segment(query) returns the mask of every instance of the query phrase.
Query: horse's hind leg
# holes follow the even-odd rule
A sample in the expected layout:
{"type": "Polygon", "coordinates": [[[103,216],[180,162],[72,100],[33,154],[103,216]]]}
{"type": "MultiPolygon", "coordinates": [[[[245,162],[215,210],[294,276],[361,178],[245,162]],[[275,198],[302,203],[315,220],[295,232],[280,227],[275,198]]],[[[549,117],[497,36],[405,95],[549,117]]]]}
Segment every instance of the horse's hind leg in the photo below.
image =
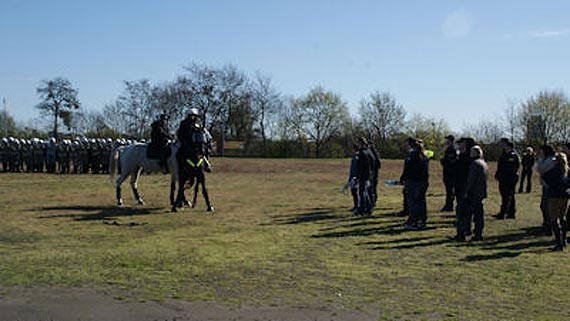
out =
{"type": "Polygon", "coordinates": [[[121,192],[121,186],[122,184],[126,179],[128,177],[122,174],[121,175],[117,180],[116,183],[116,193],[117,205],[122,207],[123,203],[121,192]]]}
{"type": "Polygon", "coordinates": [[[138,204],[143,205],[144,205],[144,202],[140,195],[138,191],[138,186],[137,182],[142,170],[142,168],[140,168],[133,174],[135,175],[132,175],[130,183],[132,190],[136,200],[137,200],[138,204]]]}

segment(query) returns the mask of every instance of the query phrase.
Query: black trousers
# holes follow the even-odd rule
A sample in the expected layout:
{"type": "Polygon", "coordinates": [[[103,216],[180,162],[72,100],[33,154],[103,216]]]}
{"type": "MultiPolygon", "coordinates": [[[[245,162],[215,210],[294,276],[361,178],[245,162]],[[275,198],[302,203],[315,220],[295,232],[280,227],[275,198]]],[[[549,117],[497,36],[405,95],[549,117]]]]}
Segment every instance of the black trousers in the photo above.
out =
{"type": "Polygon", "coordinates": [[[357,209],[358,207],[359,201],[358,203],[359,198],[358,193],[358,188],[351,188],[351,192],[353,199],[354,209],[357,209]]]}
{"type": "Polygon", "coordinates": [[[371,185],[372,200],[374,204],[375,207],[378,199],[378,185],[379,177],[378,173],[374,173],[371,180],[372,187],[371,185]]]}
{"type": "Polygon", "coordinates": [[[456,211],[456,226],[457,236],[464,239],[467,234],[470,234],[472,227],[472,210],[469,203],[467,199],[462,198],[458,198],[457,202],[456,211]]]}
{"type": "Polygon", "coordinates": [[[358,210],[359,214],[371,214],[374,206],[372,197],[371,183],[369,178],[360,178],[358,185],[358,199],[359,203],[358,210]]]}
{"type": "Polygon", "coordinates": [[[408,193],[407,189],[404,184],[404,186],[402,188],[402,195],[403,207],[402,212],[401,210],[402,215],[409,215],[408,198],[408,193]]]}
{"type": "Polygon", "coordinates": [[[453,208],[455,196],[455,177],[447,177],[445,175],[443,181],[445,186],[446,192],[446,197],[445,208],[448,209],[452,210],[453,208]]]}
{"type": "Polygon", "coordinates": [[[532,184],[532,168],[526,169],[528,168],[524,168],[521,174],[523,174],[521,176],[518,193],[522,193],[525,179],[526,177],[526,183],[527,181],[526,188],[526,192],[529,193],[531,192],[532,184]]]}
{"type": "Polygon", "coordinates": [[[500,216],[505,216],[511,218],[515,218],[516,208],[516,203],[515,194],[516,184],[518,180],[518,176],[513,178],[504,178],[499,181],[499,189],[501,197],[501,209],[500,216]]]}

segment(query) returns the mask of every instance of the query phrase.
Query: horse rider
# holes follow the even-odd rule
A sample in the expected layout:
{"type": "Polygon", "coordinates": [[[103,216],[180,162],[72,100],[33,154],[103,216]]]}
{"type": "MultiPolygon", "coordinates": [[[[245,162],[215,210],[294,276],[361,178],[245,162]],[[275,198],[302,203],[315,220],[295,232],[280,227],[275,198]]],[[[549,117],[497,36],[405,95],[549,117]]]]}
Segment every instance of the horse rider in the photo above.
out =
{"type": "Polygon", "coordinates": [[[168,173],[167,163],[166,165],[167,160],[170,155],[170,150],[168,146],[169,141],[172,137],[169,132],[167,128],[168,115],[163,113],[159,115],[155,121],[151,125],[151,141],[149,144],[149,149],[156,152],[159,157],[159,163],[164,173],[168,173]]]}
{"type": "Polygon", "coordinates": [[[177,155],[180,159],[190,154],[200,155],[203,156],[206,171],[211,173],[211,165],[208,159],[209,155],[209,148],[211,140],[211,135],[201,124],[198,120],[200,114],[198,108],[191,108],[187,116],[180,124],[177,134],[178,140],[180,141],[181,145],[177,155]]]}

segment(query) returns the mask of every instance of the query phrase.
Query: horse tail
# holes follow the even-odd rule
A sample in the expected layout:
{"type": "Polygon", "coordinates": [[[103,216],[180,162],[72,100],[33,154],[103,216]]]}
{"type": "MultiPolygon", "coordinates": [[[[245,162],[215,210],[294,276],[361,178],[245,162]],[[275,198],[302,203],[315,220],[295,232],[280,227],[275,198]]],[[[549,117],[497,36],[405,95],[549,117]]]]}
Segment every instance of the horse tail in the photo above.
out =
{"type": "Polygon", "coordinates": [[[120,171],[120,148],[115,148],[111,154],[109,165],[110,180],[114,183],[115,177],[115,175],[119,173],[120,171]]]}

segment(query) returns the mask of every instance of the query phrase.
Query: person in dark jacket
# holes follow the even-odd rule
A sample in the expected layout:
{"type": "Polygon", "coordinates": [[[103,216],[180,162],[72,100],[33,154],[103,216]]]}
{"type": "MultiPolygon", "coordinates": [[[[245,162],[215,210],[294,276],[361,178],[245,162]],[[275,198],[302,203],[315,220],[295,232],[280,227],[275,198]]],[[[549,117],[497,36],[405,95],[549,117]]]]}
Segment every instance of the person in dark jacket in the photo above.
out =
{"type": "MultiPolygon", "coordinates": [[[[486,197],[487,199],[487,186],[488,168],[483,156],[483,152],[480,146],[476,145],[470,149],[470,156],[473,160],[469,168],[465,189],[464,200],[468,207],[474,222],[474,236],[471,241],[483,241],[484,217],[484,209],[483,202],[486,197]]],[[[470,228],[470,222],[462,221],[458,221],[457,228],[457,233],[464,238],[468,228],[470,228]]],[[[469,218],[462,218],[465,220],[469,218]]]]}
{"type": "MultiPolygon", "coordinates": [[[[566,156],[567,161],[570,160],[570,143],[565,143],[562,147],[562,151],[566,156]]],[[[566,224],[565,228],[567,232],[570,231],[570,206],[567,211],[565,221],[566,219],[566,224]]],[[[566,176],[566,180],[569,181],[570,181],[570,170],[569,170],[566,176]]],[[[569,239],[568,237],[567,242],[570,242],[570,238],[569,239]]]]}
{"type": "Polygon", "coordinates": [[[420,230],[426,228],[427,220],[427,213],[426,194],[429,184],[429,160],[421,141],[410,137],[407,141],[407,146],[410,151],[404,162],[404,169],[400,180],[404,182],[407,194],[409,214],[409,218],[405,225],[406,229],[413,230],[420,230]]]}
{"type": "Polygon", "coordinates": [[[443,168],[443,181],[445,186],[446,192],[446,202],[444,206],[441,210],[441,212],[448,212],[453,211],[454,207],[455,189],[456,170],[457,160],[457,151],[454,145],[455,143],[455,139],[453,135],[449,135],[445,137],[446,139],[447,147],[444,153],[444,155],[440,162],[443,168]]]}
{"type": "Polygon", "coordinates": [[[530,193],[532,189],[532,177],[534,164],[536,159],[536,155],[533,148],[531,146],[527,146],[523,154],[521,165],[522,165],[521,176],[518,193],[523,193],[523,187],[525,179],[527,183],[526,186],[526,193],[530,193]]]}
{"type": "Polygon", "coordinates": [[[161,114],[151,125],[151,141],[148,148],[152,151],[157,155],[159,159],[159,163],[163,171],[167,171],[166,161],[170,155],[170,150],[168,147],[168,141],[173,138],[168,131],[167,126],[168,116],[165,114],[161,114]]]}
{"type": "Polygon", "coordinates": [[[515,219],[516,207],[515,191],[518,178],[518,173],[520,165],[520,161],[519,156],[514,149],[514,145],[513,142],[501,140],[500,144],[503,149],[503,152],[498,160],[497,169],[495,176],[499,183],[499,189],[501,196],[501,208],[500,212],[496,217],[500,219],[508,218],[515,219]]]}
{"type": "Polygon", "coordinates": [[[206,173],[207,172],[212,172],[212,167],[209,160],[211,147],[212,147],[212,137],[208,130],[199,122],[200,112],[197,108],[191,108],[188,113],[186,118],[182,120],[176,133],[177,137],[181,144],[181,145],[177,153],[177,159],[181,162],[189,155],[198,155],[203,158],[206,173]]]}
{"type": "Polygon", "coordinates": [[[468,203],[465,197],[465,188],[467,183],[467,179],[472,160],[470,153],[471,148],[475,145],[474,139],[469,137],[462,137],[457,142],[459,154],[456,166],[455,183],[455,192],[457,204],[456,209],[456,226],[460,226],[463,221],[467,224],[463,227],[464,233],[455,235],[455,241],[462,242],[466,241],[465,236],[469,236],[472,234],[471,227],[471,211],[468,203]]]}
{"type": "Polygon", "coordinates": [[[371,215],[374,207],[374,203],[372,191],[372,184],[374,161],[374,157],[368,148],[368,141],[363,137],[358,139],[359,145],[359,153],[357,170],[359,206],[357,212],[360,215],[371,215]]]}
{"type": "Polygon", "coordinates": [[[553,251],[563,251],[566,245],[565,215],[568,207],[568,198],[565,191],[566,187],[565,179],[568,172],[567,160],[565,154],[561,153],[555,153],[551,145],[542,145],[539,151],[539,157],[540,161],[537,170],[540,175],[541,181],[544,187],[545,206],[547,217],[551,225],[555,238],[556,244],[553,251]]]}
{"type": "Polygon", "coordinates": [[[373,203],[376,207],[378,196],[378,188],[379,176],[379,172],[381,168],[381,161],[377,150],[373,142],[369,142],[368,147],[370,154],[373,158],[372,172],[371,183],[371,188],[373,203]]]}
{"type": "Polygon", "coordinates": [[[343,191],[348,187],[350,188],[353,199],[353,207],[349,210],[354,213],[357,213],[359,207],[358,186],[358,177],[357,179],[359,156],[359,147],[356,143],[353,146],[353,156],[351,160],[349,173],[348,180],[345,186],[342,191],[343,191]]]}

